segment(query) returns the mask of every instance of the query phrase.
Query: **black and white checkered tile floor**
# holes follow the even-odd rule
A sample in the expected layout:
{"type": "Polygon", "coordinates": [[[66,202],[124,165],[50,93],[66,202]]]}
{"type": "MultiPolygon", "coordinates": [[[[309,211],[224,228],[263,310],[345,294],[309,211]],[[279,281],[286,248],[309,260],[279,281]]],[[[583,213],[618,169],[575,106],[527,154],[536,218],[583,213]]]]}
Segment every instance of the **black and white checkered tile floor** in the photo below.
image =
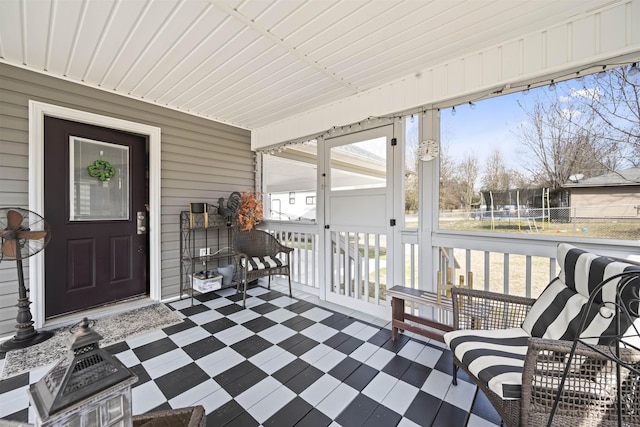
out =
{"type": "MultiPolygon", "coordinates": [[[[254,287],[248,291],[247,309],[241,307],[241,296],[231,288],[199,296],[192,307],[190,299],[168,304],[186,318],[183,323],[126,340],[107,348],[140,378],[132,390],[134,415],[155,410],[198,405],[205,406],[208,426],[396,426],[491,426],[500,423],[499,418],[484,396],[468,381],[459,381],[457,386],[451,385],[451,353],[441,344],[411,334],[403,335],[395,342],[390,339],[390,329],[382,322],[354,313],[344,314],[316,304],[297,294],[292,298],[276,290],[254,287]]],[[[33,412],[29,407],[27,387],[49,371],[48,367],[0,381],[0,419],[33,423],[33,412]]]]}

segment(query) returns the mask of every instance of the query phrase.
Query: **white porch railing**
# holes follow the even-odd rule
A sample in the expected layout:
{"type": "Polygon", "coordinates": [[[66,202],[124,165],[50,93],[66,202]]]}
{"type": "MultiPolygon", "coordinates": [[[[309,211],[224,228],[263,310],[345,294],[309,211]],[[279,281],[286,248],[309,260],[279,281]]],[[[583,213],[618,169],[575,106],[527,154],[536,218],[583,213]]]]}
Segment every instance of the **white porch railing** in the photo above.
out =
{"type": "MultiPolygon", "coordinates": [[[[462,275],[465,285],[472,281],[471,287],[514,295],[537,297],[552,278],[557,275],[556,250],[558,243],[567,242],[594,252],[624,258],[634,253],[636,261],[640,258],[639,251],[632,240],[628,243],[617,241],[568,239],[559,237],[529,235],[523,238],[517,238],[510,234],[492,233],[470,233],[451,231],[433,233],[432,244],[439,249],[432,262],[435,271],[421,270],[418,230],[408,229],[400,232],[403,251],[403,258],[399,264],[404,266],[400,274],[400,283],[408,287],[437,292],[436,280],[439,276],[443,285],[448,281],[459,286],[462,275]]],[[[385,265],[386,251],[380,251],[380,244],[361,233],[338,233],[334,236],[331,260],[340,263],[340,268],[333,268],[334,274],[345,274],[352,269],[352,277],[345,282],[345,277],[334,277],[333,283],[341,284],[352,282],[354,278],[361,286],[347,286],[333,291],[354,297],[377,306],[389,304],[386,297],[386,284],[378,278],[380,268],[385,265]],[[361,284],[369,282],[369,287],[361,284]]],[[[281,222],[269,222],[264,228],[278,236],[286,244],[295,249],[292,256],[292,279],[300,290],[319,295],[319,288],[325,284],[319,283],[319,270],[324,267],[320,264],[318,225],[281,222]]],[[[433,317],[444,323],[451,323],[449,313],[433,313],[433,317]]],[[[407,310],[415,311],[419,308],[408,306],[407,310]]]]}

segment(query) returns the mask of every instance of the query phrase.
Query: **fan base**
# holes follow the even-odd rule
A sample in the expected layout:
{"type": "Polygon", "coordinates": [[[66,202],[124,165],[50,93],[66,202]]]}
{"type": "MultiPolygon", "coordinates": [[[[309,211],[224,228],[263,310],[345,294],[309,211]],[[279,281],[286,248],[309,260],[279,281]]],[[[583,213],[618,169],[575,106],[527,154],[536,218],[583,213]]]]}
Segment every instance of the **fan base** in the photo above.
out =
{"type": "Polygon", "coordinates": [[[42,343],[50,338],[55,334],[51,331],[40,331],[26,339],[16,340],[15,336],[9,340],[4,342],[5,343],[0,344],[0,353],[5,353],[12,350],[21,349],[37,344],[42,343]]]}

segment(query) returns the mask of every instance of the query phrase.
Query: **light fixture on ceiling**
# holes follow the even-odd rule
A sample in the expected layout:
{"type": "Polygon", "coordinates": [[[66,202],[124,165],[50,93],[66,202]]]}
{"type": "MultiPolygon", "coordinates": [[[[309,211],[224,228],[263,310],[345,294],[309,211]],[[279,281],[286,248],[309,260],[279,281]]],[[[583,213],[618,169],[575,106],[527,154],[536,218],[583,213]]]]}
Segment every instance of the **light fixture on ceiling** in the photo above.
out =
{"type": "Polygon", "coordinates": [[[470,101],[469,103],[470,109],[475,110],[476,106],[476,104],[470,101]]]}
{"type": "Polygon", "coordinates": [[[637,62],[634,62],[630,67],[628,71],[628,76],[632,76],[637,75],[640,71],[640,69],[637,62]]]}
{"type": "Polygon", "coordinates": [[[582,82],[584,78],[584,76],[580,74],[580,71],[576,72],[576,80],[582,82]]]}
{"type": "Polygon", "coordinates": [[[555,91],[556,89],[556,85],[553,79],[552,79],[550,84],[548,88],[549,91],[555,91]]]}
{"type": "Polygon", "coordinates": [[[451,111],[451,115],[455,116],[457,112],[455,108],[455,106],[453,106],[451,111]]]}
{"type": "Polygon", "coordinates": [[[603,78],[606,74],[606,65],[603,65],[601,71],[597,73],[596,77],[599,78],[603,78]]]}
{"type": "Polygon", "coordinates": [[[531,85],[529,84],[522,92],[523,95],[528,95],[530,90],[531,85]]]}

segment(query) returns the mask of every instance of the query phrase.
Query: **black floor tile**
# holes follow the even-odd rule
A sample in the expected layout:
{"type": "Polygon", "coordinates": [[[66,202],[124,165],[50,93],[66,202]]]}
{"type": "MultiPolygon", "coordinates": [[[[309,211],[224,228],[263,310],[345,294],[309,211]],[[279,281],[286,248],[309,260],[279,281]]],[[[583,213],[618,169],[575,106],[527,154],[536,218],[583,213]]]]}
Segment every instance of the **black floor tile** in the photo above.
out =
{"type": "Polygon", "coordinates": [[[500,424],[501,418],[496,411],[484,393],[478,388],[476,395],[471,411],[474,414],[482,418],[490,421],[496,424],[500,424]]]}
{"type": "Polygon", "coordinates": [[[232,400],[218,408],[207,415],[207,419],[206,426],[224,426],[231,422],[242,414],[246,413],[244,408],[234,400],[232,400]]]}
{"type": "MultiPolygon", "coordinates": [[[[335,318],[334,317],[333,322],[329,323],[330,322],[324,323],[324,324],[338,330],[342,330],[344,329],[355,322],[356,322],[356,319],[349,317],[345,315],[339,315],[339,318],[335,318]]],[[[328,321],[332,317],[336,316],[335,315],[326,319],[324,319],[328,321]]],[[[325,321],[321,322],[322,323],[325,321]]]]}
{"type": "MultiPolygon", "coordinates": [[[[21,423],[27,423],[28,421],[29,413],[28,408],[25,408],[25,409],[18,411],[7,416],[3,418],[9,421],[15,421],[21,423]]],[[[0,426],[2,421],[3,420],[0,420],[0,426]]]]}
{"type": "MultiPolygon", "coordinates": [[[[269,375],[257,368],[244,372],[239,376],[225,384],[221,384],[225,391],[233,397],[236,397],[245,391],[249,389],[267,377],[269,375]]],[[[218,380],[216,376],[216,383],[218,380]]],[[[240,364],[239,366],[244,364],[240,364]]]]}
{"type": "Polygon", "coordinates": [[[352,353],[354,351],[364,343],[365,342],[355,337],[351,337],[345,341],[337,347],[336,346],[336,350],[348,355],[352,353]]]}
{"type": "Polygon", "coordinates": [[[242,325],[256,334],[263,330],[268,329],[268,328],[277,324],[277,322],[265,317],[261,316],[246,322],[242,324],[242,325]]]}
{"type": "Polygon", "coordinates": [[[192,343],[182,347],[183,349],[193,360],[197,360],[205,356],[221,349],[225,347],[226,345],[213,336],[210,336],[192,343]]]}
{"type": "Polygon", "coordinates": [[[243,376],[249,375],[253,370],[260,370],[249,361],[246,360],[221,373],[212,378],[221,386],[225,387],[224,386],[234,381],[243,376]]]}
{"type": "Polygon", "coordinates": [[[277,345],[282,348],[288,351],[290,349],[295,346],[304,341],[307,337],[303,335],[298,333],[291,336],[279,342],[277,345]]]}
{"type": "Polygon", "coordinates": [[[308,366],[307,368],[303,370],[298,374],[293,377],[288,381],[285,384],[287,387],[297,394],[301,393],[305,390],[312,384],[324,375],[324,373],[318,369],[312,366],[308,366]]]}
{"type": "Polygon", "coordinates": [[[363,364],[357,360],[347,357],[331,369],[328,373],[334,377],[342,382],[347,378],[357,369],[363,364]]]}
{"type": "Polygon", "coordinates": [[[271,290],[270,291],[257,296],[257,298],[259,298],[265,301],[269,301],[283,297],[286,295],[282,293],[277,291],[271,290]]]}
{"type": "Polygon", "coordinates": [[[251,310],[255,311],[255,312],[263,315],[272,311],[274,311],[281,308],[277,306],[270,303],[265,303],[252,307],[251,306],[251,310]]]}
{"type": "Polygon", "coordinates": [[[295,331],[299,332],[315,324],[316,322],[302,316],[298,315],[281,323],[286,326],[295,331]]]}
{"type": "Polygon", "coordinates": [[[127,368],[138,377],[138,381],[133,385],[135,386],[143,384],[151,380],[151,378],[147,372],[142,365],[143,364],[140,364],[127,368]]]}
{"type": "Polygon", "coordinates": [[[243,292],[237,292],[233,294],[226,297],[228,300],[236,302],[241,302],[243,299],[243,292]]]}
{"type": "Polygon", "coordinates": [[[304,370],[311,365],[307,363],[300,359],[296,359],[271,375],[279,381],[284,384],[304,370]]]}
{"type": "MultiPolygon", "coordinates": [[[[384,343],[381,347],[390,351],[397,353],[403,348],[406,343],[410,341],[410,338],[403,334],[399,334],[395,341],[390,339],[384,343]]],[[[388,331],[386,328],[384,331],[388,331]]]]}
{"type": "Polygon", "coordinates": [[[312,339],[305,337],[305,338],[287,350],[291,353],[299,357],[315,347],[320,344],[318,342],[312,339]]]}
{"type": "Polygon", "coordinates": [[[403,357],[397,355],[392,358],[382,370],[384,372],[396,378],[401,378],[411,365],[411,361],[403,357]]]}
{"type": "Polygon", "coordinates": [[[318,410],[314,408],[303,417],[295,426],[298,427],[328,427],[332,422],[331,418],[330,418],[318,410]]]}
{"type": "MultiPolygon", "coordinates": [[[[400,415],[388,408],[383,405],[378,405],[377,407],[371,415],[362,425],[368,427],[395,426],[401,421],[402,417],[400,415]]],[[[455,423],[448,427],[456,426],[455,423]]]]}
{"type": "Polygon", "coordinates": [[[140,361],[142,362],[152,358],[166,353],[178,348],[178,347],[170,338],[166,337],[165,338],[155,341],[133,349],[133,351],[140,361]]]}
{"type": "Polygon", "coordinates": [[[402,376],[400,379],[420,389],[424,383],[429,375],[431,373],[432,369],[421,364],[416,362],[412,362],[410,366],[402,376]]]}
{"type": "Polygon", "coordinates": [[[190,364],[179,368],[156,379],[155,382],[168,400],[169,400],[211,378],[201,368],[194,363],[190,364]]]}
{"type": "Polygon", "coordinates": [[[338,347],[350,338],[352,338],[350,336],[342,332],[338,332],[323,342],[326,345],[335,349],[338,347]]]}
{"type": "Polygon", "coordinates": [[[371,416],[377,407],[378,403],[364,394],[359,394],[356,398],[352,400],[350,404],[339,414],[335,421],[344,426],[357,427],[362,425],[366,421],[369,416],[371,416]]]}
{"type": "Polygon", "coordinates": [[[273,344],[258,335],[253,335],[232,345],[231,344],[231,348],[240,354],[244,357],[248,359],[255,355],[272,346],[273,344]]]}
{"type": "Polygon", "coordinates": [[[190,316],[204,312],[210,310],[210,308],[204,305],[197,303],[194,302],[194,305],[181,310],[179,311],[186,316],[190,316]]]}
{"type": "Polygon", "coordinates": [[[224,330],[232,327],[236,325],[236,323],[230,320],[225,317],[225,318],[218,319],[208,323],[202,325],[200,326],[209,332],[209,333],[214,334],[224,330]]]}
{"type": "Polygon", "coordinates": [[[25,373],[10,377],[4,380],[0,381],[0,393],[5,393],[12,390],[29,385],[29,373],[25,373]]]}
{"type": "Polygon", "coordinates": [[[226,316],[230,315],[236,312],[244,310],[244,309],[241,305],[235,304],[231,304],[217,308],[216,309],[218,312],[226,316]]]}
{"type": "Polygon", "coordinates": [[[182,321],[182,322],[163,328],[163,331],[168,335],[172,335],[174,334],[197,326],[193,321],[187,318],[182,321]]]}
{"type": "Polygon", "coordinates": [[[125,340],[120,342],[116,343],[106,347],[103,347],[103,349],[113,355],[130,349],[129,345],[128,345],[125,340]]]}
{"type": "Polygon", "coordinates": [[[465,411],[457,407],[446,402],[443,401],[432,425],[434,427],[439,427],[462,426],[467,424],[469,414],[465,411]]]}
{"type": "Polygon", "coordinates": [[[263,426],[284,427],[291,427],[295,425],[307,414],[314,408],[312,406],[300,397],[296,397],[263,423],[263,426]]]}
{"type": "Polygon", "coordinates": [[[299,314],[303,313],[315,307],[317,307],[313,304],[305,301],[299,301],[297,302],[292,304],[288,306],[284,307],[285,308],[290,311],[299,314]]]}
{"type": "Polygon", "coordinates": [[[194,295],[194,299],[200,302],[205,302],[220,298],[220,296],[215,292],[207,292],[202,294],[194,295]]]}
{"type": "Polygon", "coordinates": [[[385,328],[383,329],[382,329],[371,337],[368,341],[370,343],[376,346],[381,347],[391,340],[391,331],[385,328]]]}
{"type": "MultiPolygon", "coordinates": [[[[224,424],[224,427],[257,427],[260,425],[248,412],[244,412],[226,424],[224,424]]],[[[209,424],[208,422],[207,426],[208,425],[218,426],[218,424],[209,424]]]]}
{"type": "Polygon", "coordinates": [[[344,382],[353,388],[361,392],[378,373],[379,371],[363,363],[346,378],[344,382]]]}
{"type": "MultiPolygon", "coordinates": [[[[440,406],[442,401],[436,397],[430,394],[420,390],[408,408],[404,415],[405,417],[421,426],[431,426],[440,406]]],[[[453,426],[456,424],[452,424],[449,426],[453,426]]]]}

